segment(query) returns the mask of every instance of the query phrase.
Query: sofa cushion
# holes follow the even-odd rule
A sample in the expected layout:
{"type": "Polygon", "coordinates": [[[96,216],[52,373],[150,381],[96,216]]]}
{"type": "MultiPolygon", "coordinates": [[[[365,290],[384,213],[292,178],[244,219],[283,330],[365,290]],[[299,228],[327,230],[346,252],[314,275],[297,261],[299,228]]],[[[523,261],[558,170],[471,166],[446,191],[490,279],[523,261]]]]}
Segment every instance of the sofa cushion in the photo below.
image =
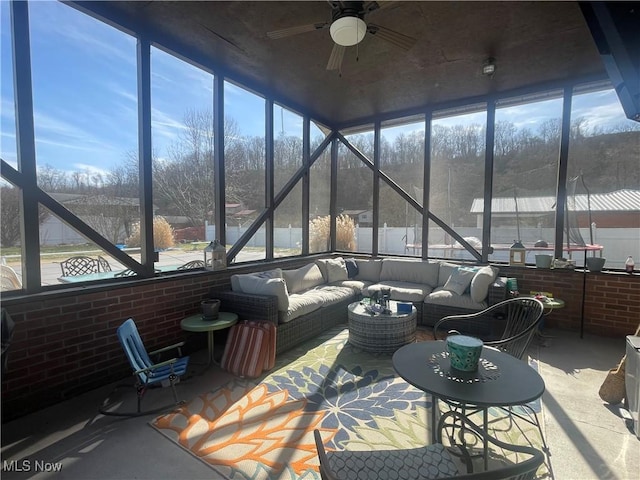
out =
{"type": "Polygon", "coordinates": [[[261,295],[272,295],[278,297],[278,311],[287,311],[289,307],[289,296],[285,280],[281,278],[264,278],[253,275],[241,275],[238,281],[243,293],[247,293],[261,295]]]}
{"type": "Polygon", "coordinates": [[[329,283],[340,281],[348,279],[348,273],[345,261],[341,258],[337,258],[335,259],[331,259],[326,262],[327,274],[326,280],[328,284],[329,283]]]}
{"type": "Polygon", "coordinates": [[[279,322],[284,323],[317,310],[323,306],[323,300],[321,295],[315,295],[312,291],[308,291],[303,294],[289,294],[289,306],[288,310],[284,312],[280,311],[278,312],[279,322]]]}
{"type": "Polygon", "coordinates": [[[352,289],[356,294],[360,295],[365,291],[368,286],[372,285],[372,282],[353,279],[346,280],[337,282],[330,284],[333,285],[343,287],[348,287],[352,289]]]}
{"type": "Polygon", "coordinates": [[[322,306],[327,306],[340,302],[353,297],[355,302],[356,293],[353,289],[346,286],[332,285],[320,285],[304,293],[311,293],[322,301],[322,306]]]}
{"type": "Polygon", "coordinates": [[[327,267],[327,262],[331,259],[318,259],[314,261],[316,262],[315,263],[319,268],[323,277],[323,278],[326,283],[328,278],[327,267]]]}
{"type": "Polygon", "coordinates": [[[381,281],[370,286],[363,290],[363,295],[370,296],[375,292],[379,292],[383,288],[389,288],[390,290],[391,299],[401,301],[422,302],[432,289],[429,285],[397,281],[381,281]]]}
{"type": "Polygon", "coordinates": [[[341,256],[336,258],[328,259],[319,259],[315,262],[320,269],[325,282],[329,283],[348,279],[348,271],[346,262],[341,256]]]}
{"type": "Polygon", "coordinates": [[[320,269],[315,263],[312,263],[296,269],[290,270],[282,270],[282,276],[285,280],[289,293],[289,294],[296,293],[312,288],[325,282],[320,269]]]}
{"type": "MultiPolygon", "coordinates": [[[[428,304],[435,304],[456,307],[463,309],[478,311],[487,308],[486,302],[475,302],[469,294],[459,295],[450,291],[446,290],[442,287],[437,287],[434,291],[427,295],[424,300],[425,306],[425,310],[429,308],[428,304]]],[[[470,313],[461,311],[460,313],[470,313]]]]}
{"type": "Polygon", "coordinates": [[[463,295],[470,285],[476,273],[476,269],[471,267],[459,267],[454,270],[445,284],[442,288],[458,295],[463,295]]]}
{"type": "Polygon", "coordinates": [[[276,269],[264,271],[265,272],[258,272],[247,274],[235,274],[230,277],[232,291],[247,293],[252,293],[250,292],[244,292],[240,286],[239,281],[240,278],[250,276],[261,278],[282,278],[282,271],[280,268],[276,268],[276,269]]]}
{"type": "Polygon", "coordinates": [[[358,273],[354,279],[364,281],[369,281],[375,283],[380,280],[380,274],[382,266],[382,260],[364,259],[356,259],[356,263],[358,267],[358,273]]]}
{"type": "Polygon", "coordinates": [[[497,277],[499,271],[497,268],[490,266],[486,266],[479,269],[471,281],[470,295],[474,302],[483,302],[487,297],[489,288],[497,277]]]}
{"type": "Polygon", "coordinates": [[[397,281],[428,285],[433,288],[438,285],[439,262],[430,262],[418,260],[400,259],[393,259],[385,258],[382,262],[382,267],[380,277],[380,281],[397,281]]]}
{"type": "Polygon", "coordinates": [[[438,286],[443,287],[446,283],[451,275],[460,265],[442,261],[440,265],[438,277],[438,286]]]}

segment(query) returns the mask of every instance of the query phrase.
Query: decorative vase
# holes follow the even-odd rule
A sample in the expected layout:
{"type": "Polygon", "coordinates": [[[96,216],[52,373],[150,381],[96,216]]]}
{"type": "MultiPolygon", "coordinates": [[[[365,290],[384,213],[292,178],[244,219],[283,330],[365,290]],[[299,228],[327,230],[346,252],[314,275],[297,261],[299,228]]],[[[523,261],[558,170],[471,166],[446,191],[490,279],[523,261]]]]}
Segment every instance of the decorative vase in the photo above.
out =
{"type": "Polygon", "coordinates": [[[201,302],[203,320],[214,320],[218,318],[220,303],[221,303],[219,299],[208,299],[210,300],[205,300],[201,302]]]}
{"type": "Polygon", "coordinates": [[[448,335],[446,342],[446,347],[449,354],[451,368],[464,372],[474,372],[478,369],[478,365],[483,346],[483,341],[477,338],[458,334],[448,335]]]}

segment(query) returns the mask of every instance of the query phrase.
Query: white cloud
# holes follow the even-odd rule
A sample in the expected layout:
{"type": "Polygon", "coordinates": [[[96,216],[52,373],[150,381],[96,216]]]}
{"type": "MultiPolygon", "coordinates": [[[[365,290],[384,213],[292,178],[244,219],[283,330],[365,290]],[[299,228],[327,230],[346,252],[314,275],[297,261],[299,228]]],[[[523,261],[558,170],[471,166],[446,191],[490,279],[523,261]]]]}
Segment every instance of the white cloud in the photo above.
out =
{"type": "Polygon", "coordinates": [[[80,171],[89,175],[99,175],[103,177],[109,174],[109,171],[103,168],[98,167],[94,165],[83,163],[74,163],[73,166],[76,171],[80,171]]]}
{"type": "Polygon", "coordinates": [[[135,66],[136,62],[135,49],[136,42],[135,38],[60,2],[46,1],[42,2],[30,2],[30,21],[32,28],[32,37],[40,39],[43,43],[51,45],[58,45],[62,42],[70,44],[74,49],[78,49],[93,57],[100,56],[105,57],[113,67],[129,64],[135,66]]]}

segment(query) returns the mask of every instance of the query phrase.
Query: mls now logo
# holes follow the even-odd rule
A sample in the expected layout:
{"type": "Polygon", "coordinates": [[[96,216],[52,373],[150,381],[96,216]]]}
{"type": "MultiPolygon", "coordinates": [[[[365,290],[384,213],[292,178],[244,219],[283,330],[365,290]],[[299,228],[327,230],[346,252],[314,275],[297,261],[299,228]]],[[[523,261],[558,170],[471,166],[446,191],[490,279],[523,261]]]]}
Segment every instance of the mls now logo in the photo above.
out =
{"type": "Polygon", "coordinates": [[[33,461],[28,459],[19,460],[3,461],[2,466],[2,471],[13,472],[58,472],[62,470],[62,463],[58,462],[46,462],[37,460],[33,461]]]}

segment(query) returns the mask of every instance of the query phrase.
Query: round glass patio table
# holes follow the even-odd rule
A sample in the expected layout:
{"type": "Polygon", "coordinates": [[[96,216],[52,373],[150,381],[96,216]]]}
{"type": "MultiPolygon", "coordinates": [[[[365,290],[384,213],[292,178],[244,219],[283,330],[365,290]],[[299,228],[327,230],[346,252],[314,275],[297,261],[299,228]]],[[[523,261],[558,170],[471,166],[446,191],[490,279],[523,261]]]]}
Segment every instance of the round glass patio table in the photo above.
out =
{"type": "Polygon", "coordinates": [[[207,332],[208,336],[208,357],[209,355],[207,366],[209,366],[216,361],[214,361],[214,331],[229,328],[238,322],[238,315],[230,312],[219,312],[218,318],[214,320],[203,320],[203,314],[198,314],[192,315],[183,319],[181,322],[181,328],[186,331],[197,332],[207,332]]]}

